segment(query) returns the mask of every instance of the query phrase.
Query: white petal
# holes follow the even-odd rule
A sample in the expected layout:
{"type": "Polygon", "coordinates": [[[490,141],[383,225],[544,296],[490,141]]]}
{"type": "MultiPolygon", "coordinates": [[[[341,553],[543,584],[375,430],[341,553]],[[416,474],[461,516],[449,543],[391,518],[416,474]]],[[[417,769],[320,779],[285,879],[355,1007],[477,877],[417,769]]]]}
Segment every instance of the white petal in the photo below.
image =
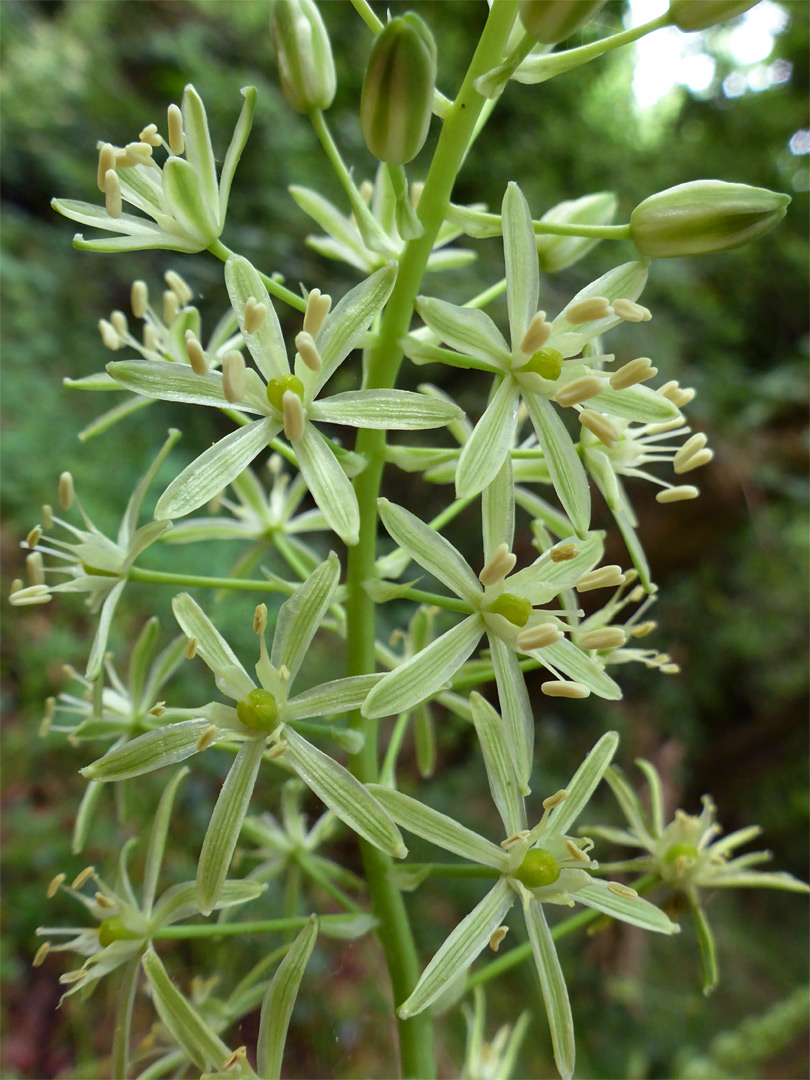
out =
{"type": "Polygon", "coordinates": [[[347,545],[357,544],[360,522],[357,500],[351,483],[330,448],[315,427],[306,420],[300,439],[296,439],[294,446],[301,471],[314,500],[322,512],[329,525],[347,545]]]}
{"type": "Polygon", "coordinates": [[[494,480],[513,444],[517,425],[520,394],[513,378],[507,375],[501,382],[485,411],[462,450],[459,460],[456,475],[456,490],[458,498],[466,498],[476,495],[494,480]]]}
{"type": "Polygon", "coordinates": [[[402,390],[382,389],[343,392],[313,403],[308,410],[310,420],[319,420],[356,427],[366,427],[382,430],[417,430],[440,427],[463,417],[463,411],[455,404],[446,400],[437,400],[425,395],[402,390]]]}
{"type": "Polygon", "coordinates": [[[525,394],[524,400],[544,456],[555,491],[578,534],[585,535],[590,523],[590,492],[587,476],[567,429],[551,403],[535,395],[525,394]]]}
{"type": "Polygon", "coordinates": [[[541,904],[524,892],[523,904],[527,927],[546,1009],[552,1039],[555,1061],[563,1080],[569,1080],[573,1073],[575,1060],[575,1046],[573,1022],[566,984],[554,945],[541,904]]]}
{"type": "Polygon", "coordinates": [[[539,298],[539,264],[536,240],[529,206],[521,190],[515,182],[509,182],[502,204],[502,224],[507,286],[507,294],[512,350],[518,349],[531,320],[537,311],[539,298]]]}
{"type": "Polygon", "coordinates": [[[284,665],[290,671],[290,683],[294,679],[334,595],[340,576],[340,564],[336,554],[331,551],[328,558],[318,566],[281,607],[277,616],[271,653],[271,664],[277,669],[284,665]]]}

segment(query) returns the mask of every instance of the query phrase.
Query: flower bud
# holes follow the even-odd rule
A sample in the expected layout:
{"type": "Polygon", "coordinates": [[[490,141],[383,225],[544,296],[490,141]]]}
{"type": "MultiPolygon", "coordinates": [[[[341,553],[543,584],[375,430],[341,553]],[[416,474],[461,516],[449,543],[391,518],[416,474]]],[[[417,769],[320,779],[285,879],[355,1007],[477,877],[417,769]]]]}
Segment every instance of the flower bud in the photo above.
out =
{"type": "Polygon", "coordinates": [[[566,39],[593,17],[603,4],[605,0],[520,0],[520,18],[527,33],[540,43],[552,45],[566,39]]]}
{"type": "Polygon", "coordinates": [[[270,21],[270,32],[277,55],[282,90],[287,101],[297,112],[306,113],[314,109],[327,109],[332,103],[336,90],[336,74],[329,37],[314,0],[274,0],[270,21]]]}
{"type": "Polygon", "coordinates": [[[436,47],[431,32],[421,18],[410,12],[390,21],[375,39],[362,89],[360,112],[361,129],[368,149],[378,159],[391,165],[402,165],[412,160],[424,145],[431,117],[436,70],[436,47]]]}
{"type": "MultiPolygon", "coordinates": [[[[541,219],[541,223],[557,225],[606,225],[612,222],[616,212],[617,200],[615,195],[609,192],[601,192],[562,202],[545,213],[541,219]]],[[[541,269],[547,273],[554,273],[567,268],[582,258],[598,243],[598,239],[571,236],[537,235],[537,247],[541,269]]]]}
{"type": "Polygon", "coordinates": [[[754,6],[760,0],[671,0],[668,13],[672,24],[682,31],[686,32],[699,31],[731,19],[754,6]]]}
{"type": "Polygon", "coordinates": [[[632,212],[630,222],[632,239],[641,254],[652,257],[666,257],[713,253],[741,246],[766,233],[782,219],[791,200],[789,196],[762,188],[716,180],[701,180],[678,185],[645,199],[632,212]]]}

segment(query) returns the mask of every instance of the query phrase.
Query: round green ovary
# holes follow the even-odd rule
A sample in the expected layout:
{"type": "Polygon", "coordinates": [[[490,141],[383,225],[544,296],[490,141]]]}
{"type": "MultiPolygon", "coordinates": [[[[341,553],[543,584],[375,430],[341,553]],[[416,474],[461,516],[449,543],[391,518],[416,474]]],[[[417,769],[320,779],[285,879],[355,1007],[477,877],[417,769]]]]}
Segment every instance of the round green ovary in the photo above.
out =
{"type": "Polygon", "coordinates": [[[557,881],[561,872],[559,864],[547,849],[535,848],[527,852],[520,866],[513,876],[528,888],[536,888],[550,885],[557,881]]]}
{"type": "Polygon", "coordinates": [[[236,710],[239,721],[245,726],[258,732],[271,733],[278,725],[278,708],[275,698],[269,691],[262,689],[254,689],[248,695],[246,700],[237,702],[236,710]]]}
{"type": "Polygon", "coordinates": [[[486,608],[487,612],[500,615],[516,626],[523,627],[527,622],[532,610],[531,604],[527,599],[505,591],[492,601],[486,608]]]}
{"type": "Polygon", "coordinates": [[[102,947],[106,947],[116,941],[123,940],[137,940],[142,936],[136,932],[127,928],[124,924],[122,918],[118,915],[109,917],[101,922],[99,926],[98,933],[99,943],[102,947]]]}
{"type": "Polygon", "coordinates": [[[698,850],[694,845],[686,843],[676,843],[666,850],[664,857],[665,861],[672,863],[681,857],[685,857],[694,860],[698,858],[698,850]]]}
{"type": "Polygon", "coordinates": [[[267,385],[266,392],[269,403],[280,413],[283,411],[282,400],[285,392],[290,391],[296,394],[299,398],[303,399],[304,389],[302,381],[296,376],[292,374],[288,374],[280,378],[271,379],[267,385]]]}
{"type": "Polygon", "coordinates": [[[520,373],[529,372],[535,373],[546,379],[553,380],[558,379],[562,369],[563,356],[555,349],[544,347],[535,352],[526,365],[519,369],[520,373]]]}

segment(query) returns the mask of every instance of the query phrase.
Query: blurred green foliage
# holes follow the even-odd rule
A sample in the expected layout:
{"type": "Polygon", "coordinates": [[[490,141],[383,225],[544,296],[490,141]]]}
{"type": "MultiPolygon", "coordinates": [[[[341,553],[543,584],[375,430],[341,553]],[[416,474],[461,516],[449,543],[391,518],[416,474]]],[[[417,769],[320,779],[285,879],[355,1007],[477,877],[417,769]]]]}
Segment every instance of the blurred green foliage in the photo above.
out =
{"type": "MultiPolygon", "coordinates": [[[[632,102],[633,51],[627,49],[539,87],[508,86],[491,127],[472,150],[454,197],[498,207],[506,180],[518,180],[537,216],[560,200],[610,187],[619,197],[619,221],[647,194],[705,175],[788,191],[795,199],[781,228],[752,247],[712,258],[655,263],[644,298],[656,318],[611,339],[616,353],[645,352],[665,375],[700,390],[690,415],[718,451],[698,502],[661,508],[644,488],[637,491],[644,539],[661,589],[659,638],[683,666],[679,679],[631,671],[622,704],[538,701],[538,755],[543,787],[554,791],[605,725],[620,730],[624,763],[641,753],[660,765],[673,805],[695,810],[700,793],[712,791],[726,829],[761,822],[779,867],[806,877],[806,633],[807,160],[787,148],[793,132],[807,127],[808,4],[779,4],[788,17],[767,61],[791,65],[788,77],[764,89],[726,97],[721,84],[735,67],[727,28],[717,27],[702,39],[716,66],[711,88],[698,95],[678,86],[657,106],[643,111],[632,102]]],[[[322,261],[302,243],[311,226],[286,193],[288,183],[303,183],[342,200],[306,120],[287,109],[278,88],[266,30],[267,3],[254,0],[6,1],[3,5],[2,75],[3,503],[4,596],[23,563],[18,543],[55,495],[57,473],[69,467],[86,510],[102,529],[116,525],[130,490],[172,424],[185,434],[157,481],[156,491],[227,425],[213,412],[160,403],[83,447],[75,435],[107,405],[107,396],[63,391],[62,378],[90,374],[107,362],[95,325],[114,308],[126,308],[131,279],[142,276],[157,291],[165,268],[177,267],[200,296],[204,325],[213,326],[225,302],[221,267],[214,259],[150,252],[122,257],[80,255],[70,248],[71,225],[50,212],[51,195],[96,201],[95,141],[129,142],[193,81],[207,104],[216,150],[222,154],[247,83],[260,90],[255,126],[236,178],[224,241],[263,267],[340,296],[357,278],[349,268],[322,261]]],[[[93,627],[78,598],[7,613],[4,657],[5,1069],[6,1077],[104,1077],[112,989],[56,1012],[58,962],[30,971],[36,925],[74,922],[78,913],[65,896],[46,904],[44,890],[53,874],[82,868],[69,849],[87,749],[35,738],[43,700],[66,686],[61,664],[83,665],[93,627]]],[[[652,941],[627,926],[566,940],[561,947],[580,1035],[579,1076],[671,1078],[683,1046],[713,1058],[713,1036],[788,995],[806,973],[807,935],[798,897],[761,893],[718,895],[711,901],[724,979],[708,1003],[699,994],[697,948],[687,924],[681,941],[652,941]]],[[[318,950],[292,1028],[286,1068],[295,1076],[393,1075],[392,1034],[378,948],[365,941],[318,950]]],[[[374,174],[355,117],[370,37],[347,2],[323,5],[338,65],[340,90],[329,119],[344,155],[359,177],[374,174]]],[[[482,767],[468,730],[448,721],[439,728],[439,767],[426,795],[439,810],[466,804],[471,826],[485,827],[491,813],[482,767]]],[[[453,94],[485,16],[481,0],[418,3],[439,44],[441,88],[453,94]]],[[[221,763],[196,760],[173,821],[168,873],[174,881],[190,876],[221,763]]],[[[474,883],[454,881],[413,894],[421,955],[429,956],[477,894],[474,883]]],[[[158,774],[131,785],[125,825],[111,811],[100,815],[85,857],[100,866],[149,815],[164,781],[158,774]]],[[[201,951],[197,943],[178,943],[169,961],[185,987],[192,972],[240,972],[261,944],[230,942],[201,951]]],[[[543,305],[553,313],[582,285],[633,252],[625,243],[599,246],[586,261],[544,284],[543,305]]],[[[171,636],[170,594],[136,586],[110,641],[123,650],[153,611],[171,636]]],[[[488,987],[491,1031],[536,998],[532,965],[523,966],[488,987]]],[[[489,241],[472,269],[442,278],[444,296],[462,301],[501,276],[500,244],[489,241]]],[[[163,549],[161,567],[222,573],[231,547],[163,549]]],[[[546,1075],[552,1068],[538,1004],[517,1075],[546,1075]]],[[[218,622],[250,661],[255,640],[238,597],[218,604],[218,622]]],[[[487,379],[448,370],[428,373],[477,415],[487,379]]],[[[457,1075],[463,1032],[461,1019],[443,1025],[439,1050],[442,1076],[457,1075]]],[[[807,1075],[793,1027],[774,1050],[782,1078],[807,1075]]],[[[177,702],[208,701],[212,687],[184,667],[172,691],[177,702]]],[[[612,0],[574,44],[619,28],[625,5],[612,0]]],[[[390,481],[399,501],[415,505],[416,478],[399,474],[390,481]]],[[[472,511],[447,531],[460,545],[477,526],[472,511]]],[[[329,642],[314,657],[338,672],[340,660],[329,642]]],[[[145,1034],[152,1020],[147,1002],[139,1003],[136,1029],[145,1034]]],[[[426,517],[447,492],[418,496],[426,517]]],[[[338,854],[356,870],[355,847],[347,837],[338,854]]],[[[276,793],[265,779],[257,802],[273,808],[276,793]]],[[[277,910],[282,898],[277,888],[266,896],[267,911],[277,910]]],[[[776,1076],[765,1061],[746,1075],[776,1076]]],[[[604,792],[599,807],[619,821],[604,792]]],[[[298,321],[282,310],[286,330],[298,321]]]]}

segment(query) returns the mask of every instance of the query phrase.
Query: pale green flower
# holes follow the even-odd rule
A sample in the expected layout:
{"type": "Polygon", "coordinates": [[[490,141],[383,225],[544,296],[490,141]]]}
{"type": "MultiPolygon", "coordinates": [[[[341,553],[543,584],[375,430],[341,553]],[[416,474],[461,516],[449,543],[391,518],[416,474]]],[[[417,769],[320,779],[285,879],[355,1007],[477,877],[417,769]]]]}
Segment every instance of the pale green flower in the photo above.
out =
{"type": "Polygon", "coordinates": [[[722,837],[722,828],[716,820],[716,807],[709,795],[703,795],[701,814],[694,816],[677,809],[671,822],[666,823],[663,787],[658,772],[650,762],[638,758],[637,763],[647,779],[651,809],[649,815],[622,772],[614,766],[607,770],[605,776],[628,822],[628,828],[584,827],[589,833],[612,842],[645,850],[645,854],[622,862],[606,864],[603,869],[655,874],[672,889],[685,895],[692,911],[701,952],[704,993],[710,993],[718,982],[718,972],[714,937],[703,908],[700,891],[709,889],[760,887],[807,893],[810,887],[788,873],[763,871],[753,868],[770,860],[771,852],[763,851],[733,856],[734,850],[762,834],[759,825],[744,827],[722,837]]]}
{"type": "MultiPolygon", "coordinates": [[[[48,603],[54,594],[64,592],[86,593],[90,612],[101,612],[85,675],[93,681],[100,675],[113,614],[127,581],[128,573],[138,556],[171,526],[167,521],[152,521],[138,528],[137,519],[145,493],[180,433],[173,429],[146,474],[141,478],[130,497],[115,540],[99,532],[76,499],[85,526],[82,530],[53,514],[50,507],[43,507],[43,523],[47,533],[56,524],[72,536],[71,541],[44,535],[41,525],[35,526],[22,546],[29,549],[27,564],[31,583],[27,588],[17,581],[10,597],[11,604],[20,606],[48,603]],[[64,574],[68,579],[55,585],[47,584],[46,576],[53,574],[64,574]],[[42,555],[61,561],[64,565],[43,565],[42,555]]],[[[60,500],[67,510],[74,500],[73,483],[69,473],[63,473],[60,479],[60,500]]]]}
{"type": "Polygon", "coordinates": [[[98,186],[105,195],[105,207],[72,200],[53,199],[51,205],[68,219],[120,235],[114,238],[85,240],[82,234],[74,236],[74,246],[84,251],[115,252],[158,248],[193,253],[207,249],[220,235],[224,227],[232,179],[251,128],[256,96],[255,87],[245,87],[241,92],[245,100],[218,178],[204,104],[192,85],[185,87],[181,108],[171,104],[168,111],[168,140],[162,137],[153,123],[143,129],[137,140],[120,149],[108,143],[99,144],[98,186]],[[154,160],[154,148],[165,148],[169,155],[162,167],[154,160]],[[123,203],[131,205],[145,217],[122,212],[123,203]]]}
{"type": "Polygon", "coordinates": [[[253,625],[260,637],[260,657],[255,667],[258,687],[209,618],[187,593],[175,597],[172,608],[193,649],[213,672],[219,690],[235,702],[235,707],[213,702],[192,711],[195,717],[145,734],[94,762],[81,772],[88,779],[117,782],[186,759],[225,738],[241,744],[221,790],[208,827],[198,865],[197,895],[201,911],[210,912],[222,888],[265,753],[280,757],[329,808],[354,831],[392,856],[403,857],[406,851],[400,833],[381,806],[347,770],[304,738],[298,731],[333,737],[353,753],[362,747],[362,735],[349,729],[304,723],[313,717],[338,715],[358,708],[379,679],[378,675],[355,676],[321,684],[291,697],[291,687],[338,587],[340,568],[337,556],[332,552],[282,606],[278,612],[271,652],[265,642],[266,606],[257,607],[253,625]]]}
{"type": "Polygon", "coordinates": [[[620,883],[602,881],[590,875],[598,867],[588,854],[593,842],[568,835],[607,768],[619,743],[617,733],[609,732],[600,739],[564,789],[544,800],[541,820],[529,830],[526,811],[505,733],[509,726],[478,693],[470,698],[472,714],[483,752],[491,792],[505,831],[505,839],[498,845],[448,817],[393,789],[368,785],[400,826],[471,862],[494,869],[500,875],[496,884],[467,917],[456,927],[427,966],[410,996],[397,1010],[402,1019],[417,1014],[436,1001],[448,985],[462,976],[487,945],[499,944],[503,937],[502,919],[517,900],[521,903],[547,1012],[557,1066],[563,1078],[573,1074],[575,1052],[573,1022],[564,978],[543,909],[544,904],[572,906],[577,902],[618,919],[655,932],[670,934],[678,929],[663,912],[620,883]]]}
{"type": "Polygon", "coordinates": [[[471,1009],[467,1004],[462,1006],[467,1026],[467,1043],[464,1064],[460,1080],[510,1080],[520,1046],[526,1035],[531,1017],[528,1011],[523,1012],[513,1026],[507,1023],[499,1029],[491,1041],[485,1041],[486,1007],[484,992],[481,987],[476,987],[474,993],[474,1004],[471,1009]]]}

